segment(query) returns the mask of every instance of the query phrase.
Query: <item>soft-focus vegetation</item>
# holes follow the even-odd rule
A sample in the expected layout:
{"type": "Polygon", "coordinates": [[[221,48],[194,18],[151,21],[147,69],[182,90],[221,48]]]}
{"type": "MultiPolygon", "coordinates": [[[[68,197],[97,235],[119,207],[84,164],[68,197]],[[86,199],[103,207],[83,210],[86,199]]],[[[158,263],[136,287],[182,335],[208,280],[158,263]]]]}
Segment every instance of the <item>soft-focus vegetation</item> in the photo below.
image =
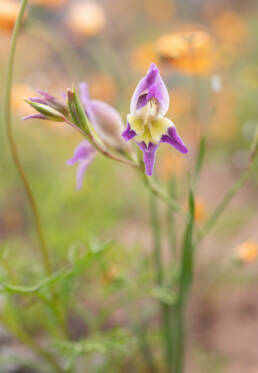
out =
{"type": "MultiPolygon", "coordinates": [[[[20,159],[37,203],[51,263],[51,273],[45,273],[35,224],[28,199],[12,159],[3,114],[0,118],[0,373],[36,373],[47,372],[92,373],[96,372],[183,373],[179,360],[184,351],[184,372],[256,373],[258,369],[258,333],[257,268],[258,246],[257,157],[258,85],[257,5],[252,1],[236,1],[167,0],[121,1],[29,0],[18,39],[11,93],[12,127],[20,159]],[[23,100],[34,96],[37,88],[45,90],[62,99],[68,88],[87,80],[92,98],[108,102],[120,112],[124,121],[129,110],[131,97],[139,80],[146,72],[152,61],[158,66],[169,90],[171,102],[168,117],[172,119],[190,151],[185,156],[164,143],[159,149],[153,179],[165,195],[178,202],[187,216],[182,219],[167,202],[153,195],[138,171],[126,164],[115,162],[99,153],[86,172],[82,189],[76,192],[76,167],[66,166],[82,136],[64,123],[34,120],[23,121],[22,117],[35,113],[23,100]],[[229,196],[229,204],[214,224],[210,218],[228,190],[244,175],[252,161],[253,168],[240,191],[229,196]],[[186,331],[185,352],[175,334],[180,333],[181,317],[186,331]],[[201,239],[206,227],[208,235],[201,239]]],[[[0,0],[0,54],[1,108],[4,108],[4,92],[12,30],[22,1],[0,0]]]]}

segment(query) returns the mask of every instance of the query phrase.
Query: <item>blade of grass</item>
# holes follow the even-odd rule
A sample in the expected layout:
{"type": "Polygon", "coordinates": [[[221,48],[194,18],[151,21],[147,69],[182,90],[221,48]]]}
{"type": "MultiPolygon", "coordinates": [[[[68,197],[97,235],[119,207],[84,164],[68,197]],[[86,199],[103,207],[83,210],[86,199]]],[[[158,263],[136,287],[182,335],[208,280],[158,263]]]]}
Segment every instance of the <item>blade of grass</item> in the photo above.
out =
{"type": "Polygon", "coordinates": [[[185,350],[185,338],[184,323],[186,303],[190,287],[192,282],[193,266],[193,252],[194,248],[193,243],[194,219],[194,196],[192,191],[190,188],[189,199],[189,218],[184,236],[182,250],[181,267],[179,280],[178,299],[174,309],[174,316],[172,332],[172,368],[169,373],[183,373],[185,350]]]}
{"type": "MultiPolygon", "coordinates": [[[[164,282],[164,278],[162,256],[162,245],[161,238],[160,225],[157,206],[157,198],[151,193],[150,198],[151,222],[153,233],[153,247],[154,263],[156,270],[156,282],[158,286],[162,286],[164,282]]],[[[172,361],[171,360],[171,346],[172,348],[171,339],[171,327],[170,323],[171,319],[170,317],[171,311],[171,306],[160,301],[161,314],[161,318],[163,333],[165,349],[165,356],[167,368],[167,372],[169,372],[172,361]]]]}

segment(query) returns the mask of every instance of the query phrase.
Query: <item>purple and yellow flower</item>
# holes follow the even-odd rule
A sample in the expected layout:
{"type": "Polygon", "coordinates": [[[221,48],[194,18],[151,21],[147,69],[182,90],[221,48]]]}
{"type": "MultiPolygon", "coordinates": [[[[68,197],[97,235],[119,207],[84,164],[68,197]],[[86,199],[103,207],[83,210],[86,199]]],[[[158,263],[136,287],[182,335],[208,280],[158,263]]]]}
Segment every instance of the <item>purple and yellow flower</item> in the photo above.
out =
{"type": "Polygon", "coordinates": [[[152,63],[146,75],[139,83],[131,99],[130,112],[127,117],[127,126],[122,135],[125,141],[129,141],[134,138],[137,144],[142,151],[147,175],[152,176],[156,156],[156,152],[160,143],[168,143],[174,147],[182,153],[187,153],[188,149],[187,148],[178,134],[175,126],[171,120],[165,117],[169,107],[169,96],[168,91],[160,75],[159,70],[156,65],[152,63]]]}

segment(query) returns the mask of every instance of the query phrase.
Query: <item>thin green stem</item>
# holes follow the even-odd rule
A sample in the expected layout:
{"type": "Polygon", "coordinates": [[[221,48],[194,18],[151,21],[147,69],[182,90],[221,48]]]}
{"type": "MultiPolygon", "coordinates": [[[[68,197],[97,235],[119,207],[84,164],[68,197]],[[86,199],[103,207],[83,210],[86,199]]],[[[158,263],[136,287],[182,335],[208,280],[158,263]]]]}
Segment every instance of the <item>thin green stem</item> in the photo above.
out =
{"type": "Polygon", "coordinates": [[[148,177],[145,173],[144,169],[142,167],[141,170],[141,174],[143,178],[144,183],[149,189],[152,193],[155,196],[163,201],[175,211],[180,215],[186,219],[187,219],[187,214],[186,214],[184,209],[176,202],[174,198],[172,198],[162,191],[155,183],[152,178],[148,177]]]}
{"type": "MultiPolygon", "coordinates": [[[[51,275],[52,271],[47,247],[42,227],[39,213],[35,198],[19,157],[18,152],[14,138],[12,127],[11,114],[11,91],[13,76],[15,52],[16,50],[17,41],[23,18],[24,13],[26,9],[28,1],[26,0],[22,0],[20,10],[16,20],[12,36],[9,56],[8,60],[7,77],[5,93],[4,121],[6,126],[7,136],[12,157],[26,192],[31,209],[34,220],[44,267],[47,275],[51,275]]],[[[58,310],[57,312],[60,323],[66,331],[66,324],[64,320],[63,313],[57,305],[58,310]]],[[[55,292],[53,290],[53,299],[57,299],[55,292]]]]}
{"type": "Polygon", "coordinates": [[[194,252],[193,236],[194,226],[194,198],[192,190],[190,188],[189,201],[189,219],[184,236],[182,251],[181,266],[179,281],[178,297],[174,309],[174,316],[172,332],[172,368],[169,373],[182,373],[184,368],[185,350],[185,313],[188,296],[192,281],[193,270],[194,252]]]}
{"type": "MultiPolygon", "coordinates": [[[[160,226],[157,205],[157,198],[152,193],[150,196],[150,202],[151,222],[153,233],[153,243],[154,241],[153,250],[153,254],[154,262],[156,270],[156,281],[158,286],[163,286],[164,280],[163,266],[162,255],[162,247],[160,226]]],[[[171,350],[172,345],[171,334],[171,310],[170,306],[162,302],[160,304],[161,309],[163,334],[164,338],[165,350],[165,358],[167,371],[169,373],[172,361],[171,359],[172,355],[171,350]]]]}
{"type": "Polygon", "coordinates": [[[7,78],[5,93],[5,101],[4,120],[6,125],[7,135],[11,152],[12,157],[25,189],[30,204],[34,219],[42,256],[45,269],[46,272],[49,276],[51,273],[51,269],[49,257],[47,248],[42,228],[39,214],[35,199],[32,192],[29,182],[24,172],[18,153],[13,134],[11,122],[11,90],[13,75],[14,60],[17,40],[23,17],[27,4],[27,0],[23,0],[21,4],[20,10],[15,24],[12,36],[10,52],[8,61],[7,78]]]}

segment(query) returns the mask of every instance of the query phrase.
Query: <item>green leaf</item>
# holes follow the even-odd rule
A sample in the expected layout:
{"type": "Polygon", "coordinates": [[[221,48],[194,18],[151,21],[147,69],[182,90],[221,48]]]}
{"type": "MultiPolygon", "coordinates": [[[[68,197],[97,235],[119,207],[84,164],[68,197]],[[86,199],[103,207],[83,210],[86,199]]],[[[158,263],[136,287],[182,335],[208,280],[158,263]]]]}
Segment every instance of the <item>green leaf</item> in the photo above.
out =
{"type": "Polygon", "coordinates": [[[193,193],[192,188],[190,188],[189,197],[189,217],[184,237],[182,252],[181,268],[179,281],[180,285],[179,294],[179,303],[182,303],[187,295],[192,280],[193,266],[193,252],[194,248],[193,243],[194,216],[194,197],[193,193]]]}
{"type": "Polygon", "coordinates": [[[61,350],[64,355],[69,356],[77,357],[87,355],[94,353],[99,353],[104,355],[108,355],[113,352],[124,354],[127,354],[130,349],[129,348],[130,345],[135,342],[135,339],[129,335],[127,331],[122,329],[119,329],[114,331],[103,334],[97,334],[90,336],[86,339],[77,342],[64,341],[60,341],[56,342],[57,347],[61,350]]]}
{"type": "Polygon", "coordinates": [[[68,271],[66,270],[62,270],[42,280],[38,285],[32,286],[24,286],[8,284],[2,284],[0,288],[0,292],[14,293],[17,294],[31,294],[36,293],[42,290],[51,286],[57,282],[64,278],[68,275],[68,271]]]}
{"type": "Polygon", "coordinates": [[[202,167],[205,155],[206,149],[206,138],[203,136],[202,136],[199,147],[198,152],[197,160],[196,162],[194,174],[194,181],[196,182],[200,174],[202,167]]]}

